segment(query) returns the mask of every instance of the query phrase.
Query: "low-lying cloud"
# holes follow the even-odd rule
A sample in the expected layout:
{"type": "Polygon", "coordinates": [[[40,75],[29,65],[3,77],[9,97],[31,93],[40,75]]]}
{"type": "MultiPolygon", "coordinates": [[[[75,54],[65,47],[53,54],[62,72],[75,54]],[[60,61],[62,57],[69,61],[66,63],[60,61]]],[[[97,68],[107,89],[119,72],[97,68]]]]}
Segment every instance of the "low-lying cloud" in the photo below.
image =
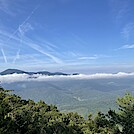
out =
{"type": "Polygon", "coordinates": [[[1,83],[10,83],[14,82],[27,81],[49,81],[53,80],[51,81],[56,80],[71,80],[69,79],[74,80],[89,79],[100,79],[115,78],[121,78],[130,77],[134,77],[134,72],[128,73],[122,72],[118,72],[120,73],[111,74],[113,73],[101,73],[91,74],[87,74],[71,75],[65,76],[61,75],[49,76],[38,74],[31,75],[25,74],[16,74],[4,75],[0,75],[0,79],[1,83]]]}

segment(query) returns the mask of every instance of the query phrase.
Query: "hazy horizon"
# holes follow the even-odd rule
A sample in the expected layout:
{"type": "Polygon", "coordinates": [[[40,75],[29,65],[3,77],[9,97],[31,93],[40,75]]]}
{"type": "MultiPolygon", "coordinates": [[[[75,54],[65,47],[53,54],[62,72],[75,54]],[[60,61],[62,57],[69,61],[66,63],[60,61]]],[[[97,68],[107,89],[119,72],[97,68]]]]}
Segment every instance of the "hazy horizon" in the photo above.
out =
{"type": "Polygon", "coordinates": [[[23,68],[24,67],[16,68],[10,67],[0,68],[0,72],[4,71],[8,69],[16,69],[29,72],[35,72],[42,71],[57,72],[69,73],[70,74],[75,73],[84,74],[88,74],[103,73],[114,73],[112,74],[122,72],[127,73],[134,72],[134,67],[122,66],[114,67],[116,66],[106,66],[108,67],[102,66],[89,66],[91,67],[86,67],[81,69],[77,68],[75,68],[62,69],[56,68],[52,69],[50,68],[46,69],[42,67],[43,68],[34,68],[36,69],[26,68],[25,67],[23,68]]]}

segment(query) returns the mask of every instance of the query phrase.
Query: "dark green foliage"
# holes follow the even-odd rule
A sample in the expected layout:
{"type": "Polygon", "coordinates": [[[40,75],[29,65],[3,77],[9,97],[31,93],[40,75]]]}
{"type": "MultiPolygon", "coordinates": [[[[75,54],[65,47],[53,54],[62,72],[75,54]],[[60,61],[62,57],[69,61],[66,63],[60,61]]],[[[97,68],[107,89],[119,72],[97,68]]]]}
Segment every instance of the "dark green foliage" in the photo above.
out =
{"type": "Polygon", "coordinates": [[[114,110],[110,110],[108,111],[109,119],[110,121],[114,122],[116,126],[118,126],[118,132],[116,132],[117,130],[117,128],[115,132],[117,134],[119,133],[124,134],[133,134],[134,132],[134,96],[130,95],[132,94],[127,93],[126,95],[121,98],[118,98],[117,103],[119,105],[119,109],[118,112],[112,111],[114,110]]]}
{"type": "Polygon", "coordinates": [[[81,116],[76,113],[71,112],[66,114],[59,111],[56,106],[51,105],[47,105],[44,101],[35,102],[31,100],[24,100],[20,98],[21,97],[15,95],[9,94],[10,90],[5,90],[2,88],[0,88],[0,134],[133,134],[134,132],[134,98],[131,94],[127,94],[123,97],[117,100],[117,104],[119,105],[119,109],[117,112],[112,110],[109,110],[107,114],[104,114],[100,112],[98,112],[97,116],[93,118],[91,114],[89,115],[87,120],[86,120],[81,116]]]}
{"type": "Polygon", "coordinates": [[[0,93],[0,134],[48,134],[84,134],[81,130],[80,124],[81,118],[84,122],[84,119],[77,114],[70,113],[69,115],[66,115],[58,111],[56,106],[51,105],[47,105],[44,101],[40,101],[37,103],[31,100],[25,101],[27,100],[22,100],[19,96],[13,95],[7,93],[8,91],[1,88],[0,93]]]}

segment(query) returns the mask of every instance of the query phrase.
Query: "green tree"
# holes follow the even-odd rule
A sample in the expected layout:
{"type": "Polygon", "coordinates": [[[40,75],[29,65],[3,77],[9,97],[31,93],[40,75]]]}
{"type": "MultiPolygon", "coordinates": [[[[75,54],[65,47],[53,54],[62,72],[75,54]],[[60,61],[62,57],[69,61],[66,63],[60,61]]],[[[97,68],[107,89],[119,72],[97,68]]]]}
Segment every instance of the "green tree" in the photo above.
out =
{"type": "Polygon", "coordinates": [[[124,96],[120,98],[118,98],[117,103],[119,105],[118,112],[117,112],[113,110],[109,110],[108,113],[109,121],[114,123],[116,127],[116,130],[115,128],[114,133],[119,134],[134,134],[134,95],[133,97],[130,93],[126,93],[125,96],[124,96]]]}
{"type": "Polygon", "coordinates": [[[12,94],[9,94],[10,90],[4,90],[1,86],[0,88],[0,134],[134,134],[134,96],[128,93],[124,96],[120,98],[118,98],[117,103],[119,106],[118,111],[110,110],[109,110],[107,114],[103,114],[102,112],[98,112],[97,117],[96,115],[94,119],[92,115],[93,114],[89,114],[88,119],[86,120],[81,116],[76,113],[71,112],[69,113],[62,113],[58,110],[56,106],[52,105],[48,105],[43,101],[35,102],[32,100],[24,100],[20,97],[16,95],[12,94]]]}

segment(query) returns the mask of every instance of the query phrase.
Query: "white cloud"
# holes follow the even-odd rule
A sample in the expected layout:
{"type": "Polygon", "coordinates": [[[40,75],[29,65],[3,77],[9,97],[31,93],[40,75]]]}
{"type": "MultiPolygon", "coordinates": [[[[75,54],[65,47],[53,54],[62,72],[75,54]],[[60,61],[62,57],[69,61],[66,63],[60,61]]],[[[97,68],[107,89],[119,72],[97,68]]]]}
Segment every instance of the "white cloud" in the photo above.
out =
{"type": "Polygon", "coordinates": [[[26,23],[24,24],[19,26],[18,30],[22,36],[27,32],[30,30],[33,30],[33,28],[30,23],[26,23]]]}
{"type": "Polygon", "coordinates": [[[28,75],[26,74],[12,74],[8,75],[2,75],[4,76],[0,75],[0,81],[3,83],[8,83],[20,81],[26,81],[28,79],[28,75]]]}
{"type": "Polygon", "coordinates": [[[14,56],[13,63],[17,62],[15,61],[20,58],[20,49],[18,49],[18,50],[15,57],[14,56]]]}
{"type": "Polygon", "coordinates": [[[3,49],[1,47],[1,53],[2,51],[3,58],[6,64],[7,62],[7,58],[3,49]]]}
{"type": "Polygon", "coordinates": [[[28,45],[35,50],[39,52],[52,59],[55,63],[60,64],[64,63],[62,61],[62,60],[55,56],[49,53],[44,50],[43,49],[42,47],[37,44],[35,44],[31,43],[33,44],[29,43],[28,45]]]}
{"type": "Polygon", "coordinates": [[[59,48],[57,46],[50,42],[44,39],[42,40],[41,38],[40,42],[41,40],[43,44],[47,44],[49,46],[53,48],[59,48]]]}
{"type": "Polygon", "coordinates": [[[121,33],[126,40],[128,41],[132,34],[133,34],[134,30],[134,23],[129,23],[127,24],[126,24],[121,33]]]}
{"type": "Polygon", "coordinates": [[[91,56],[87,57],[89,56],[85,57],[81,57],[77,59],[84,60],[94,60],[98,59],[98,56],[96,54],[95,56],[91,56]]]}
{"type": "Polygon", "coordinates": [[[134,49],[134,44],[130,45],[124,45],[121,47],[116,50],[121,49],[134,49]]]}
{"type": "Polygon", "coordinates": [[[77,35],[73,33],[72,34],[72,35],[74,39],[75,40],[81,44],[82,45],[86,45],[84,46],[88,45],[88,43],[80,37],[77,35]]]}
{"type": "Polygon", "coordinates": [[[129,9],[129,3],[130,5],[129,0],[109,0],[109,4],[112,10],[114,17],[114,21],[115,19],[116,23],[120,23],[124,21],[122,21],[123,19],[124,18],[127,16],[129,9]]]}
{"type": "Polygon", "coordinates": [[[15,36],[13,35],[17,35],[15,34],[19,32],[22,37],[25,33],[26,32],[31,29],[32,31],[33,29],[33,28],[30,23],[28,23],[29,20],[34,14],[39,7],[40,6],[36,6],[26,18],[17,28],[18,29],[15,29],[13,33],[8,37],[7,42],[15,36]]]}
{"type": "MultiPolygon", "coordinates": [[[[16,29],[12,34],[10,34],[7,32],[0,30],[0,37],[1,37],[0,41],[0,45],[3,47],[7,47],[7,49],[13,52],[17,52],[13,55],[15,55],[17,56],[13,59],[12,63],[15,63],[16,61],[16,57],[18,60],[20,56],[19,55],[20,50],[24,48],[25,50],[25,47],[29,47],[29,49],[33,49],[49,58],[54,62],[58,64],[62,64],[64,62],[61,59],[56,56],[55,57],[56,53],[54,49],[55,47],[56,46],[51,43],[46,41],[44,41],[44,44],[38,45],[43,41],[38,41],[38,43],[36,43],[36,41],[29,39],[31,38],[26,37],[25,33],[29,30],[32,29],[33,29],[29,23],[25,23],[27,24],[20,25],[22,26],[18,28],[20,29],[16,29]],[[15,34],[18,32],[20,33],[20,37],[19,37],[15,34]],[[12,49],[16,48],[17,50],[17,51],[12,49]],[[53,51],[54,53],[54,54],[52,53],[53,51]],[[23,37],[23,41],[22,39],[23,37]],[[4,45],[5,44],[7,45],[4,45]]],[[[7,61],[4,55],[3,54],[5,62],[7,61]]]]}
{"type": "Polygon", "coordinates": [[[0,10],[7,14],[11,15],[15,15],[14,14],[11,10],[10,7],[11,3],[10,2],[12,1],[6,0],[0,0],[0,10]]]}
{"type": "Polygon", "coordinates": [[[120,72],[115,74],[109,73],[103,73],[89,74],[85,75],[85,74],[74,75],[62,76],[63,75],[59,76],[47,76],[38,74],[32,75],[34,77],[32,78],[30,77],[29,79],[29,75],[25,74],[16,74],[4,75],[0,75],[0,81],[3,83],[8,83],[22,81],[41,81],[62,80],[72,79],[76,80],[87,79],[100,79],[115,78],[121,78],[130,77],[134,77],[134,72],[130,73],[120,72]],[[33,78],[35,77],[36,77],[38,78],[33,78]]]}

